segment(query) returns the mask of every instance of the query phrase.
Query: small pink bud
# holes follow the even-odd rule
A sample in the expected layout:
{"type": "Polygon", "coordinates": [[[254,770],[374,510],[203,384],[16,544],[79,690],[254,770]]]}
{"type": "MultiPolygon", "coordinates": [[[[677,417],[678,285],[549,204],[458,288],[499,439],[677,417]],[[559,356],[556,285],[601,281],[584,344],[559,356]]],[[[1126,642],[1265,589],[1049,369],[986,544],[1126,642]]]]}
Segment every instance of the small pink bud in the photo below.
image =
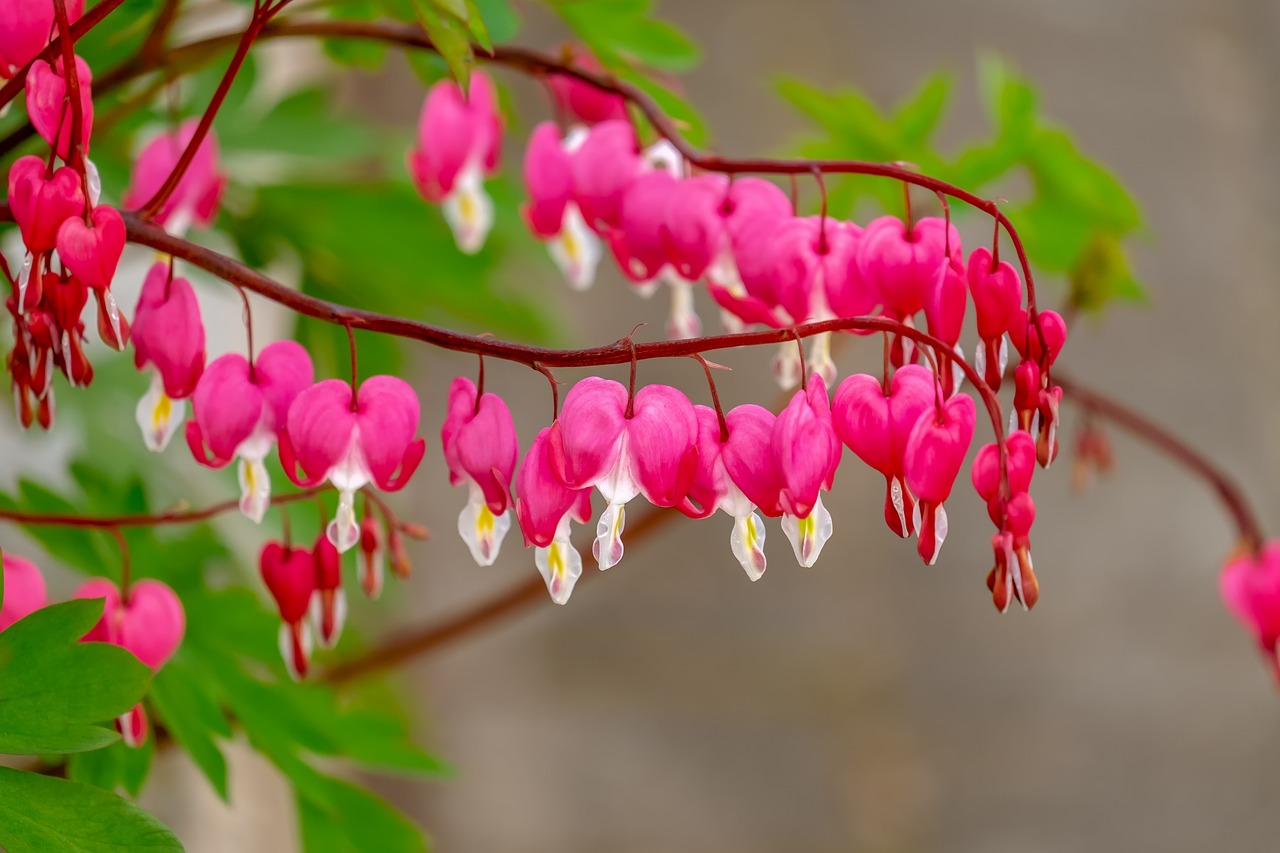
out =
{"type": "Polygon", "coordinates": [[[0,605],[0,632],[6,628],[47,604],[47,599],[45,583],[42,573],[34,563],[22,557],[5,553],[2,558],[3,566],[4,592],[3,601],[0,605]]]}

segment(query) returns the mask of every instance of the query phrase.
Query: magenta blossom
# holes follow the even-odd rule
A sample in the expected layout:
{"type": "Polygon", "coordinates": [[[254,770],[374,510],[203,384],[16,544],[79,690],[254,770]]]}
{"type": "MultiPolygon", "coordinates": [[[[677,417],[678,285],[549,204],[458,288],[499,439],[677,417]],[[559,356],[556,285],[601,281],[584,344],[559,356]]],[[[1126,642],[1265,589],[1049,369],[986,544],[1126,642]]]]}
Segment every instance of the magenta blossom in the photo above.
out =
{"type": "Polygon", "coordinates": [[[723,451],[728,441],[729,426],[727,417],[723,437],[719,418],[713,409],[699,405],[694,407],[698,423],[698,468],[687,499],[680,506],[681,511],[693,518],[706,518],[719,509],[735,519],[730,538],[731,550],[751,580],[758,580],[768,568],[764,548],[766,532],[755,506],[731,478],[726,467],[723,451]]]}
{"type": "Polygon", "coordinates": [[[842,448],[834,430],[830,404],[824,379],[816,372],[809,379],[806,387],[796,391],[791,400],[774,422],[770,440],[776,467],[781,479],[779,505],[783,512],[782,527],[791,542],[798,562],[806,568],[814,565],[833,529],[831,516],[822,503],[820,492],[830,490],[840,459],[842,448]]]}
{"type": "Polygon", "coordinates": [[[458,377],[451,384],[448,401],[448,413],[441,432],[442,447],[453,485],[469,484],[470,497],[458,520],[458,530],[476,562],[482,566],[493,565],[511,522],[508,512],[511,482],[517,463],[519,448],[514,422],[506,403],[495,394],[487,393],[477,396],[477,388],[469,378],[458,377]]]}
{"type": "MultiPolygon", "coordinates": [[[[589,125],[611,120],[627,119],[626,102],[620,95],[602,90],[591,84],[565,74],[556,74],[548,77],[547,81],[558,108],[580,122],[589,125]]],[[[576,51],[572,58],[573,66],[587,72],[599,73],[605,70],[593,54],[576,51]]]]}
{"type": "Polygon", "coordinates": [[[516,512],[526,547],[535,547],[535,563],[546,584],[552,600],[558,604],[566,604],[582,571],[582,558],[570,540],[571,520],[586,524],[591,518],[590,488],[573,489],[565,486],[555,475],[549,453],[551,428],[545,428],[538,433],[525,457],[515,481],[515,500],[516,512]]]}
{"type": "Polygon", "coordinates": [[[1265,543],[1258,554],[1241,553],[1228,560],[1220,575],[1220,591],[1227,608],[1254,637],[1260,649],[1270,664],[1275,676],[1280,680],[1280,661],[1277,656],[1277,645],[1280,640],[1280,539],[1265,543]]]}
{"type": "Polygon", "coordinates": [[[364,516],[361,521],[360,543],[359,578],[362,589],[369,600],[378,600],[382,587],[387,563],[386,542],[386,532],[366,500],[364,516]]]}
{"type": "MultiPolygon", "coordinates": [[[[124,647],[148,667],[158,671],[180,646],[185,630],[185,614],[180,599],[168,585],[156,580],[146,579],[132,583],[123,599],[116,583],[104,578],[94,578],[85,582],[73,596],[78,599],[104,598],[103,617],[83,638],[86,642],[105,642],[124,647]]],[[[138,747],[146,740],[147,722],[143,707],[140,703],[115,721],[126,745],[138,747]]]]}
{"type": "Polygon", "coordinates": [[[552,467],[560,481],[573,490],[594,486],[609,504],[599,519],[593,552],[602,570],[616,565],[623,555],[621,536],[625,522],[624,505],[641,493],[655,506],[672,507],[684,501],[697,470],[697,422],[691,402],[677,389],[663,385],[646,386],[629,399],[627,389],[619,383],[591,376],[576,384],[566,396],[559,418],[550,429],[549,450],[552,467]]]}
{"type": "Polygon", "coordinates": [[[185,416],[185,399],[193,394],[204,369],[206,357],[205,333],[195,292],[187,279],[173,277],[173,268],[167,264],[157,263],[149,270],[141,290],[132,328],[135,365],[139,370],[149,368],[152,373],[151,387],[138,403],[136,417],[148,449],[158,452],[164,449],[185,416]]]}
{"type": "Polygon", "coordinates": [[[492,83],[483,71],[473,71],[466,95],[452,79],[445,79],[433,85],[425,100],[418,125],[418,145],[409,154],[409,170],[418,189],[426,200],[443,206],[444,215],[461,250],[470,255],[480,250],[493,224],[493,204],[483,187],[484,178],[495,173],[499,164],[502,124],[492,83]]]}
{"type": "Polygon", "coordinates": [[[975,352],[974,366],[993,390],[999,390],[1008,359],[1008,332],[1023,298],[1021,279],[1012,265],[1007,262],[996,263],[992,251],[984,247],[978,247],[970,254],[967,272],[968,287],[974,301],[977,330],[981,342],[975,352]]]}
{"type": "Polygon", "coordinates": [[[947,534],[947,517],[943,507],[962,466],[973,436],[977,411],[973,399],[959,393],[935,409],[926,410],[912,428],[904,449],[905,475],[906,483],[918,502],[915,511],[914,525],[918,539],[917,551],[928,565],[934,564],[947,534]]]}
{"type": "MultiPolygon", "coordinates": [[[[971,480],[977,493],[987,503],[989,516],[994,524],[1001,525],[1002,508],[999,498],[1001,480],[998,444],[992,442],[982,446],[976,455],[971,470],[971,480]]],[[[1007,467],[1010,496],[1029,492],[1036,461],[1035,442],[1029,434],[1020,430],[1013,432],[1006,437],[1007,467]]]]}
{"type": "MultiPolygon", "coordinates": [[[[12,78],[15,72],[30,63],[49,42],[51,34],[56,32],[56,17],[52,0],[0,0],[0,77],[6,80],[12,78]]],[[[66,8],[69,21],[74,24],[83,13],[84,0],[67,0],[66,8]]]]}
{"type": "Polygon", "coordinates": [[[342,585],[342,557],[324,531],[320,532],[311,552],[311,558],[315,574],[316,592],[311,601],[311,617],[317,633],[321,647],[326,649],[333,648],[337,643],[344,625],[347,612],[347,601],[342,585]]]}
{"type": "Polygon", "coordinates": [[[293,680],[301,680],[307,674],[312,646],[311,628],[307,622],[307,616],[317,589],[317,572],[312,554],[304,549],[288,547],[275,542],[268,542],[260,553],[260,571],[264,582],[276,603],[282,622],[279,634],[280,653],[293,680]]]}
{"type": "Polygon", "coordinates": [[[72,168],[63,166],[48,176],[45,162],[39,157],[29,155],[18,159],[10,169],[8,180],[8,200],[28,252],[35,253],[46,252],[55,248],[58,232],[63,222],[82,213],[85,207],[85,198],[80,177],[72,168]]]}
{"type": "Polygon", "coordinates": [[[327,536],[342,554],[358,542],[360,530],[354,511],[354,492],[371,483],[385,491],[395,491],[405,486],[425,454],[425,440],[416,436],[420,411],[417,395],[405,381],[391,376],[374,376],[362,382],[357,393],[343,380],[325,380],[301,392],[288,409],[287,429],[280,437],[280,455],[285,472],[296,485],[309,488],[327,479],[340,493],[336,516],[327,529],[327,536]]]}
{"type": "Polygon", "coordinates": [[[260,522],[270,502],[270,481],[263,461],[276,444],[278,433],[284,428],[291,403],[314,380],[310,357],[300,345],[291,341],[280,341],[264,347],[252,364],[239,354],[227,354],[210,363],[198,382],[192,398],[193,418],[186,425],[186,439],[196,461],[219,469],[238,457],[242,512],[256,522],[260,522]]]}
{"type": "Polygon", "coordinates": [[[865,374],[851,376],[844,380],[836,391],[832,405],[835,430],[843,442],[864,462],[882,474],[886,482],[884,517],[890,529],[900,537],[907,538],[914,532],[913,521],[915,501],[906,484],[904,455],[906,443],[911,430],[924,412],[933,406],[936,394],[935,379],[928,369],[918,365],[906,365],[895,371],[887,390],[881,380],[865,374]]]}
{"type": "MultiPolygon", "coordinates": [[[[67,85],[63,69],[63,59],[59,56],[52,65],[42,60],[33,61],[25,81],[27,110],[32,125],[40,136],[56,150],[57,156],[65,162],[70,160],[72,112],[67,96],[67,85]]],[[[78,143],[82,154],[88,154],[94,114],[91,88],[92,74],[86,62],[77,55],[75,64],[80,95],[82,120],[80,130],[81,137],[78,143]]]]}
{"type": "Polygon", "coordinates": [[[108,205],[99,205],[92,210],[89,223],[76,215],[62,222],[55,240],[60,259],[69,271],[86,286],[95,290],[102,291],[110,288],[126,242],[124,221],[118,211],[108,205]]]}
{"type": "MultiPolygon", "coordinates": [[[[215,133],[211,128],[203,139],[181,180],[153,218],[170,233],[180,236],[192,225],[209,226],[215,218],[226,180],[219,172],[218,144],[215,133]]],[[[199,121],[190,118],[175,131],[162,133],[150,141],[140,152],[134,167],[131,182],[121,202],[128,208],[139,209],[163,186],[195,134],[199,121]]]]}
{"type": "Polygon", "coordinates": [[[576,151],[572,164],[572,175],[574,198],[588,227],[602,236],[611,229],[620,227],[623,201],[626,192],[634,181],[645,169],[635,132],[630,123],[624,120],[610,120],[591,127],[585,139],[576,151]]]}
{"type": "Polygon", "coordinates": [[[602,251],[600,240],[587,226],[573,196],[572,165],[574,153],[586,138],[586,130],[577,129],[562,140],[559,129],[553,122],[543,122],[536,127],[530,137],[524,162],[524,177],[529,199],[523,210],[525,218],[534,234],[548,246],[549,253],[571,287],[579,291],[588,289],[593,283],[602,251]]]}
{"type": "Polygon", "coordinates": [[[2,558],[3,566],[3,600],[0,604],[0,632],[48,604],[45,582],[42,573],[34,563],[22,557],[5,553],[2,558]]]}

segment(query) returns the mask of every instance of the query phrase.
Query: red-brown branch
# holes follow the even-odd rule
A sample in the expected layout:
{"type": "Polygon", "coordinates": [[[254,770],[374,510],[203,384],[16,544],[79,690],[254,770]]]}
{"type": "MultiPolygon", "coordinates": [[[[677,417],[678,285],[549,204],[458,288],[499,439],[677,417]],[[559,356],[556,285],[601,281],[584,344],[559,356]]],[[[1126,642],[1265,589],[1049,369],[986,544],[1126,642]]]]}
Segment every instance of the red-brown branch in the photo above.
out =
{"type": "MultiPolygon", "coordinates": [[[[222,514],[239,510],[239,499],[232,499],[198,509],[176,509],[154,514],[135,514],[112,516],[89,516],[59,513],[35,513],[16,510],[0,509],[0,520],[31,526],[53,526],[111,530],[120,528],[191,524],[205,521],[222,514]]],[[[311,499],[316,495],[329,490],[329,486],[320,486],[297,492],[271,496],[270,504],[276,506],[311,499]]]]}

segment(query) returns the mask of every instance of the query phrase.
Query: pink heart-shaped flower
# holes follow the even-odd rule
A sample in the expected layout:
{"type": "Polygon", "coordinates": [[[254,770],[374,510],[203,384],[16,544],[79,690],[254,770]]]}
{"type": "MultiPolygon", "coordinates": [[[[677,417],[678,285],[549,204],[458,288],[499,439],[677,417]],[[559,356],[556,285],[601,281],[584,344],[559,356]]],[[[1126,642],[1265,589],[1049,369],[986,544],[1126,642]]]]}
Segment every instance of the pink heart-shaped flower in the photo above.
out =
{"type": "Polygon", "coordinates": [[[85,285],[98,290],[104,290],[110,287],[126,242],[126,232],[123,220],[118,211],[108,205],[100,205],[93,209],[89,225],[79,217],[72,217],[63,222],[57,234],[56,245],[60,258],[69,271],[85,285]]]}
{"type": "MultiPolygon", "coordinates": [[[[66,104],[67,84],[62,69],[62,62],[60,58],[53,66],[43,60],[33,62],[26,78],[25,85],[28,112],[32,125],[43,139],[53,147],[57,134],[56,152],[63,161],[69,161],[71,137],[72,113],[70,105],[66,104]]],[[[83,154],[88,155],[94,113],[91,90],[92,75],[89,67],[83,59],[76,57],[75,64],[80,95],[82,120],[80,146],[83,154]]]]}
{"type": "Polygon", "coordinates": [[[66,167],[59,168],[51,178],[46,178],[46,165],[39,157],[28,155],[14,162],[9,174],[9,203],[28,250],[34,253],[49,251],[55,247],[58,232],[62,223],[84,211],[85,201],[81,178],[73,169],[66,167]]]}
{"type": "Polygon", "coordinates": [[[113,643],[128,650],[147,666],[157,671],[171,657],[181,643],[185,630],[185,614],[180,600],[172,589],[160,581],[149,579],[138,581],[129,587],[127,600],[122,602],[116,583],[104,578],[94,578],[82,585],[75,594],[76,599],[105,599],[103,617],[84,637],[85,641],[113,643]]]}

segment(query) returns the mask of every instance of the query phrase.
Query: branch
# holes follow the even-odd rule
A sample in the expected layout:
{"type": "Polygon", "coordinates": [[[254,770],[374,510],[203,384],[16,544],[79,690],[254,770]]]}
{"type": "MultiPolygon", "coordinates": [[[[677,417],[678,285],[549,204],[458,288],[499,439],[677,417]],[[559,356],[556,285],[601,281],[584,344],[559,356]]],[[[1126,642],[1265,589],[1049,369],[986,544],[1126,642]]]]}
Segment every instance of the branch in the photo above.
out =
{"type": "Polygon", "coordinates": [[[1151,445],[1210,485],[1232,518],[1243,546],[1256,553],[1264,541],[1262,528],[1244,492],[1234,480],[1200,452],[1149,419],[1107,396],[1055,373],[1055,380],[1063,389],[1064,395],[1087,410],[1112,421],[1141,440],[1151,445]]]}

